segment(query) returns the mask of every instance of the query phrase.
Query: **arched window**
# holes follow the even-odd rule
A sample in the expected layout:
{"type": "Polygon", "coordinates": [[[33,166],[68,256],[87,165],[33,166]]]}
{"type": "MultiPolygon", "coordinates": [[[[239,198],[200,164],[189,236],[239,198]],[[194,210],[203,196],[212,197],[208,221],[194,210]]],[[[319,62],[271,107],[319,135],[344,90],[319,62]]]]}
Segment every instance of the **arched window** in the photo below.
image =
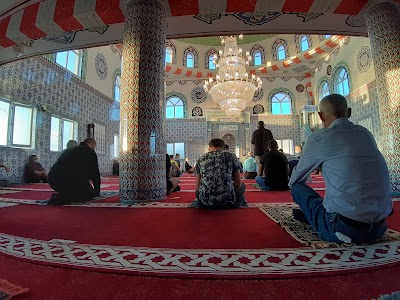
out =
{"type": "Polygon", "coordinates": [[[114,86],[114,99],[115,101],[120,102],[120,95],[121,79],[121,75],[119,74],[115,77],[114,86]]]}
{"type": "Polygon", "coordinates": [[[210,48],[205,54],[205,67],[206,69],[215,70],[216,68],[216,64],[212,62],[215,60],[216,62],[216,57],[218,57],[218,51],[214,48],[210,48]]]}
{"type": "Polygon", "coordinates": [[[282,60],[286,58],[286,53],[285,49],[283,45],[279,45],[277,49],[277,58],[278,60],[282,60]]]}
{"type": "Polygon", "coordinates": [[[176,48],[174,44],[169,40],[166,40],[165,47],[165,62],[168,63],[176,64],[176,48]]]}
{"type": "Polygon", "coordinates": [[[214,62],[214,55],[210,55],[208,58],[208,69],[213,70],[217,69],[216,68],[216,66],[214,62]]]}
{"type": "Polygon", "coordinates": [[[82,58],[82,54],[81,50],[71,50],[67,51],[61,52],[56,53],[55,62],[73,73],[78,76],[81,76],[82,58]]]}
{"type": "Polygon", "coordinates": [[[198,60],[198,54],[196,50],[192,47],[187,47],[183,52],[183,65],[189,68],[197,68],[198,60]]]}
{"type": "Polygon", "coordinates": [[[254,54],[254,66],[257,66],[262,64],[262,55],[260,51],[256,51],[254,54]]]}
{"type": "Polygon", "coordinates": [[[186,56],[186,66],[189,68],[194,68],[194,57],[192,53],[188,53],[186,56]]]}
{"type": "Polygon", "coordinates": [[[183,101],[180,97],[176,96],[172,96],[168,98],[167,97],[166,108],[166,118],[169,119],[180,118],[184,118],[184,103],[183,101]]]}
{"type": "Polygon", "coordinates": [[[173,49],[170,47],[166,47],[165,60],[166,63],[172,63],[173,61],[173,49]]]}
{"type": "Polygon", "coordinates": [[[250,50],[250,55],[252,59],[252,60],[251,64],[254,66],[262,65],[264,63],[265,59],[265,50],[262,46],[258,45],[254,45],[250,50]]]}
{"type": "Polygon", "coordinates": [[[301,36],[300,37],[300,47],[301,51],[305,51],[310,48],[309,42],[307,36],[303,35],[301,36]]]}
{"type": "Polygon", "coordinates": [[[336,71],[335,73],[334,80],[334,87],[335,93],[340,94],[344,96],[348,95],[350,92],[350,85],[349,78],[347,70],[343,67],[339,67],[336,71]]]}
{"type": "Polygon", "coordinates": [[[292,113],[291,108],[291,99],[289,95],[287,93],[283,92],[278,92],[273,95],[271,101],[271,110],[272,114],[276,115],[285,114],[290,114],[292,113]]]}
{"type": "Polygon", "coordinates": [[[284,39],[280,38],[276,40],[275,40],[273,44],[272,49],[273,60],[275,61],[282,60],[288,57],[289,56],[288,49],[288,42],[284,39]]]}
{"type": "Polygon", "coordinates": [[[329,84],[326,80],[322,80],[319,86],[319,92],[318,90],[319,97],[319,101],[326,96],[330,94],[330,91],[329,84]]]}

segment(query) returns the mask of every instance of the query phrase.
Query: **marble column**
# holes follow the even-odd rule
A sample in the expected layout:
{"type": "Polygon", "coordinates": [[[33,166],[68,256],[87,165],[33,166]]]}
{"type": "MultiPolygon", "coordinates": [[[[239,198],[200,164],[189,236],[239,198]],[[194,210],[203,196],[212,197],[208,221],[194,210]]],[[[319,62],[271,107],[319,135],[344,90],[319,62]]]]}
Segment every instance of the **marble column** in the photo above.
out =
{"type": "Polygon", "coordinates": [[[123,43],[123,60],[121,90],[120,123],[120,143],[121,147],[120,164],[120,202],[126,204],[164,199],[166,194],[166,152],[163,134],[164,130],[164,112],[163,105],[165,101],[164,73],[164,66],[166,31],[166,11],[163,5],[155,0],[132,0],[127,5],[127,12],[123,43]]]}
{"type": "Polygon", "coordinates": [[[365,13],[365,18],[370,40],[372,53],[375,67],[376,79],[378,91],[380,119],[381,124],[380,141],[381,149],[388,165],[392,184],[393,190],[400,191],[400,12],[393,3],[382,2],[374,5],[367,9],[365,13]]]}

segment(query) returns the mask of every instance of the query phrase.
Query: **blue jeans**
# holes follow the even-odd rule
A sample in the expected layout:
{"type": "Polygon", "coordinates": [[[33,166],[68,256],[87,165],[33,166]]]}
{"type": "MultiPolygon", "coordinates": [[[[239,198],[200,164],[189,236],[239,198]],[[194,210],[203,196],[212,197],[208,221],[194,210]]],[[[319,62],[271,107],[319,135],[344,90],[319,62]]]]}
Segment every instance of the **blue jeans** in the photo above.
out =
{"type": "Polygon", "coordinates": [[[261,176],[256,176],[255,180],[258,185],[262,190],[266,190],[267,191],[271,189],[266,185],[265,181],[265,177],[261,176]]]}
{"type": "Polygon", "coordinates": [[[343,243],[343,241],[339,239],[336,233],[341,233],[349,237],[352,243],[358,244],[379,239],[384,234],[387,229],[387,225],[385,221],[369,228],[370,230],[360,229],[345,223],[338,219],[339,213],[329,213],[322,204],[323,200],[320,195],[307,185],[303,183],[296,183],[291,186],[292,195],[294,200],[300,207],[305,216],[314,230],[322,240],[330,242],[343,243]]]}

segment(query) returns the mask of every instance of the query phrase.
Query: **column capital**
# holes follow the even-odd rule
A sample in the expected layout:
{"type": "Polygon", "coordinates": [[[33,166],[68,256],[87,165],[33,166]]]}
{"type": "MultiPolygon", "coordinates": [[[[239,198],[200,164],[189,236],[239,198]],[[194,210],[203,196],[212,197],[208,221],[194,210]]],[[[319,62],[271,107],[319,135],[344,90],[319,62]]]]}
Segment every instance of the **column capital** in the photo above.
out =
{"type": "Polygon", "coordinates": [[[396,5],[391,2],[392,1],[382,0],[372,0],[374,1],[369,1],[369,4],[367,9],[365,10],[364,15],[365,16],[367,17],[377,9],[379,8],[382,9],[386,8],[393,9],[397,9],[396,5]]]}

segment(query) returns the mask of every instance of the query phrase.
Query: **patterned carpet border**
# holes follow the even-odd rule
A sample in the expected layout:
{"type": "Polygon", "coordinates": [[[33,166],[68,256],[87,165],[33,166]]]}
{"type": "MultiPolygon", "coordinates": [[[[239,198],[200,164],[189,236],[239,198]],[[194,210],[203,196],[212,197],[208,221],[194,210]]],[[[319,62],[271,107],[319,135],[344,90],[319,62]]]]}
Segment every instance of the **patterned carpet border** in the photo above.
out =
{"type": "Polygon", "coordinates": [[[64,267],[90,269],[97,271],[139,274],[147,275],[152,274],[159,276],[181,276],[208,277],[212,276],[223,277],[247,277],[274,278],[278,277],[317,276],[317,274],[336,275],[341,271],[346,273],[363,269],[380,267],[400,262],[400,242],[383,243],[369,246],[357,246],[341,248],[321,249],[306,249],[302,248],[286,249],[182,249],[142,248],[122,246],[94,245],[45,241],[4,234],[0,234],[0,253],[10,256],[38,263],[56,265],[64,267]]]}
{"type": "MultiPolygon", "coordinates": [[[[355,244],[340,244],[332,242],[327,242],[320,239],[311,226],[302,222],[295,220],[292,216],[292,208],[298,208],[297,204],[291,203],[286,204],[270,205],[268,204],[258,208],[276,223],[286,230],[289,235],[299,242],[307,246],[310,246],[316,249],[325,248],[336,248],[357,246],[355,244]]],[[[369,246],[386,242],[396,242],[400,241],[400,233],[394,230],[388,229],[383,237],[376,241],[365,244],[363,246],[369,246]]]]}

